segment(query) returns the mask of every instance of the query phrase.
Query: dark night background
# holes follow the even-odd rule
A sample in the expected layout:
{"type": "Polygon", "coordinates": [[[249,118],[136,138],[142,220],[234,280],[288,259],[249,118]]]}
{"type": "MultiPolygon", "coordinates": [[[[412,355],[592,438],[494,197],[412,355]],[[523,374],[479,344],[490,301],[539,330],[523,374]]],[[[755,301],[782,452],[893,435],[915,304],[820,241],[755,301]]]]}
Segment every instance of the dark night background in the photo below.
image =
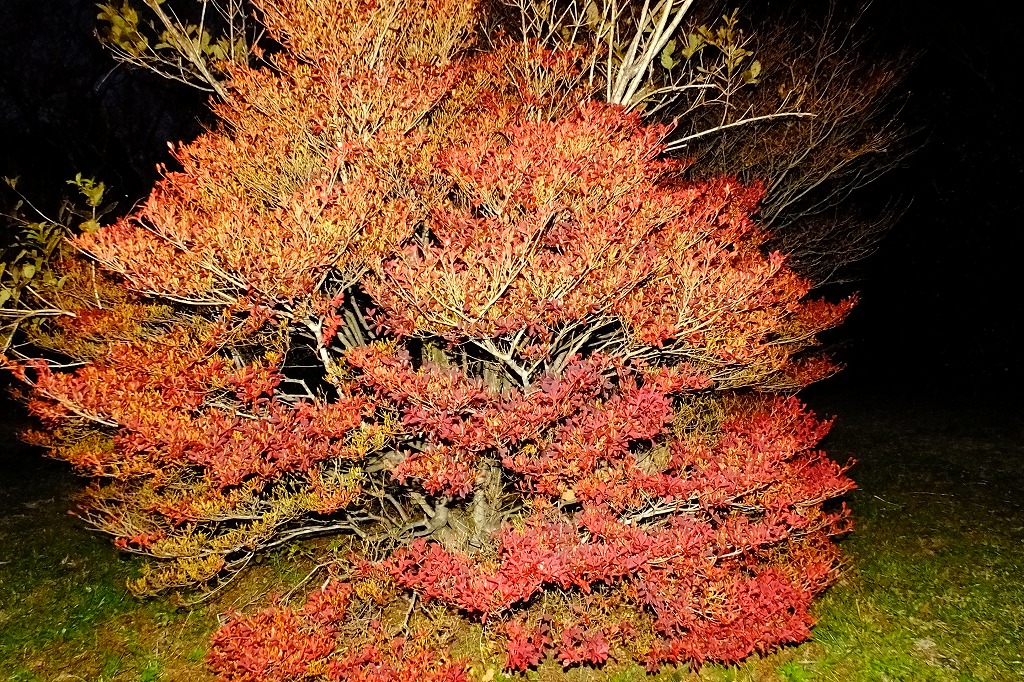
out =
{"type": "MultiPolygon", "coordinates": [[[[969,9],[916,0],[899,3],[875,3],[870,24],[893,44],[923,51],[909,78],[908,124],[925,126],[923,148],[901,169],[886,177],[872,192],[911,201],[908,211],[860,272],[861,306],[834,339],[849,368],[832,382],[830,390],[854,390],[953,400],[987,398],[1014,400],[1023,369],[1016,334],[1024,308],[1019,292],[1019,254],[1013,247],[1024,205],[1024,157],[1015,123],[1022,104],[1019,67],[1020,28],[1008,20],[998,0],[972,2],[969,9]]],[[[204,111],[201,95],[152,75],[117,65],[93,37],[96,9],[91,0],[0,0],[0,175],[21,175],[23,188],[33,196],[52,197],[76,171],[105,180],[125,207],[145,194],[155,176],[154,165],[166,159],[166,142],[188,138],[201,130],[204,111]]]]}
{"type": "Polygon", "coordinates": [[[969,4],[906,2],[892,12],[887,30],[925,51],[909,81],[912,98],[909,114],[926,126],[926,144],[902,170],[883,180],[877,189],[913,200],[909,210],[869,262],[859,287],[863,302],[846,327],[850,342],[848,374],[839,381],[875,386],[878,391],[954,400],[988,398],[1018,403],[1023,366],[1018,335],[1024,310],[1020,281],[1020,253],[1016,248],[1024,203],[1024,156],[1019,121],[1023,103],[1019,75],[1020,60],[1013,55],[1022,38],[1020,25],[1008,18],[1003,1],[984,0],[969,4]]]}

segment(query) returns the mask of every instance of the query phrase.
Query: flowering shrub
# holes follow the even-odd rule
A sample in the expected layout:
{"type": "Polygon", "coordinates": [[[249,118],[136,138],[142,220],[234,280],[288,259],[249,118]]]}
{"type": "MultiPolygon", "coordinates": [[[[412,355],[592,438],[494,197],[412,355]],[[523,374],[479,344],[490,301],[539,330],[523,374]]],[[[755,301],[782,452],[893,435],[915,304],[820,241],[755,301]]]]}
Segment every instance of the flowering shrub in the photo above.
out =
{"type": "Polygon", "coordinates": [[[551,654],[566,666],[635,657],[653,669],[666,662],[733,661],[809,635],[809,601],[834,578],[838,557],[830,539],[848,527],[846,510],[825,505],[852,487],[843,470],[815,448],[827,429],[790,394],[835,369],[816,349],[816,334],[839,323],[853,303],[815,300],[754,220],[762,190],[726,177],[691,183],[683,174],[689,162],[665,156],[666,126],[650,125],[622,107],[593,100],[582,52],[493,36],[488,49],[471,50],[475,7],[455,0],[378,4],[369,0],[263,0],[266,27],[286,47],[259,68],[227,63],[226,99],[214,107],[223,125],[173,152],[181,170],[169,171],[132,215],[74,240],[92,264],[68,255],[64,284],[48,294],[64,312],[29,330],[44,357],[12,356],[7,364],[28,386],[30,408],[50,429],[34,438],[95,480],[79,513],[123,548],[153,560],[132,587],[139,592],[218,584],[262,551],[313,533],[352,533],[367,551],[350,580],[333,579],[298,609],[281,602],[253,615],[236,615],[215,635],[209,661],[222,680],[464,680],[466,665],[446,655],[433,608],[476,619],[506,648],[506,667],[523,671],[551,654]],[[400,594],[415,594],[403,618],[400,594]]]}

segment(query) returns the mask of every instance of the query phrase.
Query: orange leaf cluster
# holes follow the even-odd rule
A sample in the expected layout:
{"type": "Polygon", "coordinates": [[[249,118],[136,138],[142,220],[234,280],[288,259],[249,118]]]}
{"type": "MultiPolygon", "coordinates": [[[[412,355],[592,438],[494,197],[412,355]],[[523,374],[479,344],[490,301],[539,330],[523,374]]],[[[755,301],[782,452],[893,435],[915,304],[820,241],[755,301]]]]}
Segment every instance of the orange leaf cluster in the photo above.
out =
{"type": "Polygon", "coordinates": [[[179,328],[154,338],[113,346],[106,356],[70,373],[54,373],[42,360],[30,363],[36,397],[29,407],[38,416],[54,424],[78,416],[119,427],[113,450],[78,451],[69,461],[89,475],[127,479],[142,476],[159,478],[178,467],[201,467],[212,482],[221,487],[235,486],[251,477],[268,482],[292,471],[307,472],[317,463],[327,459],[357,460],[364,454],[344,443],[346,438],[374,408],[362,395],[341,395],[329,403],[317,400],[284,401],[277,390],[282,378],[277,368],[258,362],[237,369],[217,353],[217,328],[200,342],[190,335],[195,331],[179,328]]]}

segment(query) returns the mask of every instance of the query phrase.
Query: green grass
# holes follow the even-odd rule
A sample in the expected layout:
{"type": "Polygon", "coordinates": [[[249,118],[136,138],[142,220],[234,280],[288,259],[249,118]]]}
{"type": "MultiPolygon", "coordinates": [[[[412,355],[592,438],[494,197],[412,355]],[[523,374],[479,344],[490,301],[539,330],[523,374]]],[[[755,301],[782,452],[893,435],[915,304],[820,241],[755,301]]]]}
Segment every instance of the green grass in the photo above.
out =
{"type": "Polygon", "coordinates": [[[0,493],[0,679],[20,682],[97,681],[127,680],[152,682],[169,679],[186,679],[186,675],[177,676],[179,658],[202,673],[201,657],[188,662],[182,650],[206,639],[216,624],[215,613],[179,612],[164,600],[138,600],[125,590],[125,579],[136,571],[136,561],[114,550],[109,540],[87,531],[69,513],[77,483],[59,464],[42,460],[38,454],[19,447],[4,428],[0,457],[0,477],[17,485],[5,484],[0,493]]]}
{"type": "Polygon", "coordinates": [[[858,451],[863,463],[853,471],[861,489],[851,496],[859,527],[843,545],[854,566],[845,579],[821,601],[813,646],[820,652],[809,666],[818,680],[1024,680],[1024,511],[1019,497],[1024,474],[1019,416],[988,412],[976,407],[968,411],[879,406],[870,411],[847,404],[836,408],[851,414],[838,428],[830,446],[833,452],[858,451]]]}
{"type": "MultiPolygon", "coordinates": [[[[1024,680],[1024,513],[1019,495],[1024,483],[1024,446],[1021,416],[974,407],[958,410],[824,396],[821,411],[840,418],[825,447],[840,461],[854,455],[860,462],[852,472],[861,488],[848,498],[857,519],[856,531],[842,543],[851,565],[844,579],[824,596],[815,609],[819,620],[812,641],[730,667],[708,666],[697,672],[675,670],[648,677],[640,668],[564,671],[553,665],[525,676],[504,677],[492,670],[491,679],[584,682],[691,682],[920,681],[951,682],[1024,680]]],[[[61,469],[9,444],[0,458],[0,476],[22,483],[0,490],[0,681],[204,681],[212,679],[202,660],[219,611],[255,604],[263,594],[304,574],[302,552],[271,556],[211,605],[189,611],[177,610],[163,599],[139,600],[126,593],[123,581],[135,571],[134,561],[114,551],[107,540],[89,533],[67,515],[74,484],[61,469]]]]}

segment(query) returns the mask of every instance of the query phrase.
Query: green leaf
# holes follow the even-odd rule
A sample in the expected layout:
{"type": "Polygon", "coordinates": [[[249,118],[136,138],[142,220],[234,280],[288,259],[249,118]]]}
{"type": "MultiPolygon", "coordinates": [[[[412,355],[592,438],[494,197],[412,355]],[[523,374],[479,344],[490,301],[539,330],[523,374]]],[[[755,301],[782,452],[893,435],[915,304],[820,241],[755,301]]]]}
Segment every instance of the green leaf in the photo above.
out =
{"type": "Polygon", "coordinates": [[[676,66],[680,61],[673,59],[672,56],[676,47],[676,39],[670,39],[666,44],[660,56],[661,65],[666,69],[670,70],[676,66]]]}
{"type": "Polygon", "coordinates": [[[200,50],[205,53],[209,52],[212,37],[208,31],[203,30],[198,36],[198,46],[200,50]]]}
{"type": "MultiPolygon", "coordinates": [[[[35,245],[41,246],[45,247],[50,240],[55,226],[44,221],[28,224],[24,232],[25,239],[35,245]]],[[[19,257],[25,255],[24,251],[19,257]]]]}
{"type": "Polygon", "coordinates": [[[101,27],[100,36],[103,41],[116,47],[135,57],[141,56],[148,48],[148,39],[139,32],[139,18],[136,10],[126,2],[119,8],[111,4],[99,4],[95,5],[101,10],[96,19],[106,25],[101,27]]]}
{"type": "Polygon", "coordinates": [[[97,183],[94,178],[83,178],[81,173],[77,173],[74,179],[67,182],[76,186],[81,194],[85,197],[88,205],[93,208],[97,208],[102,201],[105,190],[105,183],[101,182],[97,183]]]}
{"type": "Polygon", "coordinates": [[[31,263],[26,263],[22,265],[22,274],[23,278],[27,280],[32,278],[35,274],[37,270],[37,266],[31,263]]]}
{"type": "Polygon", "coordinates": [[[687,60],[691,58],[701,49],[707,44],[705,38],[698,34],[694,33],[688,33],[685,38],[685,42],[681,49],[682,56],[687,60]]]}
{"type": "Polygon", "coordinates": [[[122,6],[120,16],[128,26],[134,29],[137,29],[138,23],[138,12],[126,2],[122,6]]]}
{"type": "Polygon", "coordinates": [[[762,70],[762,65],[757,59],[742,73],[742,77],[745,83],[750,84],[755,84],[757,83],[762,70]]]}
{"type": "Polygon", "coordinates": [[[93,208],[98,207],[102,200],[103,195],[105,191],[105,186],[102,181],[98,185],[83,191],[83,194],[86,196],[88,205],[93,208]]]}
{"type": "Polygon", "coordinates": [[[11,289],[7,288],[2,288],[4,289],[0,289],[0,305],[4,304],[11,299],[13,293],[11,289]]]}
{"type": "Polygon", "coordinates": [[[10,346],[18,327],[18,324],[10,324],[0,329],[0,353],[6,352],[6,351],[10,346]]]}
{"type": "Polygon", "coordinates": [[[222,37],[214,43],[207,46],[204,51],[207,56],[216,61],[226,61],[229,57],[231,46],[227,38],[222,37]]]}

